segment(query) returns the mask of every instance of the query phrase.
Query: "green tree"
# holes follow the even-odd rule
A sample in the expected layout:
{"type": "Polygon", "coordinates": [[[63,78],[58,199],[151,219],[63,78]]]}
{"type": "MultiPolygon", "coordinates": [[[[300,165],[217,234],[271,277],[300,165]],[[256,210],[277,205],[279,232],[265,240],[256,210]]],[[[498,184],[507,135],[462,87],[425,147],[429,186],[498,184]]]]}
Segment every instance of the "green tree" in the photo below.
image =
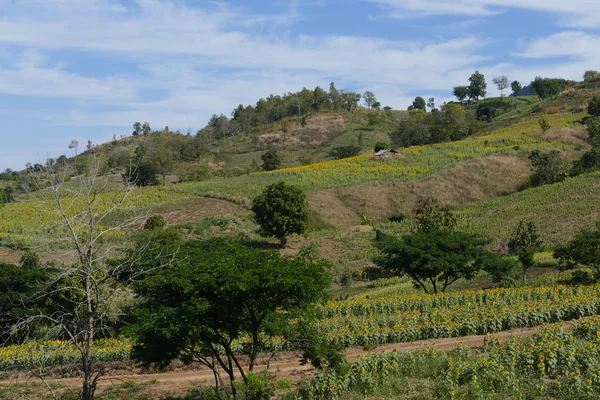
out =
{"type": "Polygon", "coordinates": [[[418,231],[449,230],[453,230],[457,223],[456,218],[449,208],[441,205],[436,199],[430,197],[426,198],[423,198],[418,201],[413,211],[414,225],[414,229],[418,231]]]}
{"type": "Polygon", "coordinates": [[[478,71],[476,71],[470,76],[469,80],[470,84],[468,88],[469,88],[469,95],[470,99],[476,101],[474,102],[478,102],[480,97],[485,97],[486,95],[487,83],[486,83],[484,75],[478,71]]]}
{"type": "Polygon", "coordinates": [[[166,222],[165,218],[161,215],[151,215],[146,221],[144,225],[144,229],[147,230],[155,230],[164,228],[166,226],[166,222]]]}
{"type": "Polygon", "coordinates": [[[493,82],[501,92],[501,98],[503,98],[503,91],[509,87],[509,81],[507,76],[503,75],[501,75],[501,76],[493,78],[493,82]]]}
{"type": "Polygon", "coordinates": [[[542,130],[543,133],[546,133],[551,127],[551,126],[546,117],[542,116],[543,117],[540,117],[538,122],[541,130],[542,130]]]}
{"type": "Polygon", "coordinates": [[[399,238],[392,236],[385,236],[376,242],[376,246],[383,254],[375,260],[376,264],[394,276],[407,276],[411,278],[417,287],[421,287],[426,293],[432,293],[444,292],[448,287],[461,278],[468,280],[474,278],[478,272],[485,270],[494,276],[500,278],[510,269],[509,263],[486,249],[490,241],[471,234],[450,230],[421,230],[399,238]]]}
{"type": "Polygon", "coordinates": [[[453,90],[453,94],[458,100],[461,104],[469,97],[470,93],[469,87],[467,86],[455,86],[453,90]]]}
{"type": "Polygon", "coordinates": [[[429,108],[431,112],[432,111],[435,109],[435,98],[431,97],[428,101],[427,104],[427,108],[429,108]]]}
{"type": "Polygon", "coordinates": [[[144,124],[142,126],[142,131],[145,135],[151,132],[151,128],[149,123],[148,122],[144,122],[144,124]]]}
{"type": "Polygon", "coordinates": [[[596,226],[595,230],[583,228],[575,235],[574,239],[563,246],[559,246],[554,253],[554,257],[559,260],[562,267],[567,268],[573,268],[579,265],[591,268],[594,280],[600,281],[600,222],[596,222],[596,226]]]}
{"type": "Polygon", "coordinates": [[[174,267],[154,274],[135,286],[138,302],[133,312],[135,320],[126,330],[135,340],[133,351],[134,358],[147,364],[168,365],[172,360],[181,359],[187,362],[199,362],[214,372],[216,394],[220,398],[221,383],[219,369],[226,373],[230,383],[230,390],[234,399],[239,399],[237,379],[247,384],[251,376],[242,367],[239,353],[233,349],[233,342],[244,337],[250,337],[245,354],[249,359],[248,370],[252,373],[258,356],[265,348],[264,338],[291,330],[290,319],[301,314],[322,298],[330,280],[327,262],[308,262],[301,257],[283,257],[276,251],[265,251],[232,243],[214,240],[207,242],[190,242],[174,267]]]}
{"type": "Polygon", "coordinates": [[[551,151],[548,153],[543,153],[538,150],[533,150],[529,158],[535,170],[529,178],[526,187],[535,187],[548,184],[553,184],[565,180],[568,176],[568,166],[562,162],[559,151],[555,150],[551,151]]]}
{"type": "Polygon", "coordinates": [[[544,99],[557,96],[560,92],[564,90],[570,86],[570,82],[566,80],[562,79],[545,78],[537,77],[531,83],[531,87],[534,93],[536,93],[540,98],[544,99]]]}
{"type": "Polygon", "coordinates": [[[420,96],[416,97],[412,104],[415,110],[426,110],[426,104],[425,100],[421,97],[420,96]]]}
{"type": "Polygon", "coordinates": [[[137,136],[141,134],[143,131],[142,124],[139,122],[135,122],[133,125],[133,129],[134,129],[132,134],[133,136],[137,136]]]}
{"type": "Polygon", "coordinates": [[[536,252],[540,251],[543,243],[537,226],[533,221],[521,220],[515,228],[508,242],[508,248],[510,253],[517,256],[522,266],[522,277],[523,281],[527,281],[527,271],[534,266],[534,256],[536,252]]]}
{"type": "Polygon", "coordinates": [[[363,95],[363,99],[365,103],[365,105],[368,109],[372,109],[377,101],[376,97],[373,92],[369,91],[366,91],[363,95]]]}
{"type": "Polygon", "coordinates": [[[517,81],[516,80],[511,83],[511,89],[514,95],[515,95],[523,89],[522,85],[517,81]]]}
{"type": "Polygon", "coordinates": [[[254,199],[252,209],[255,214],[255,221],[260,225],[263,235],[274,237],[280,240],[281,247],[285,247],[287,243],[287,237],[292,234],[301,234],[305,232],[308,224],[308,211],[306,203],[306,196],[301,190],[294,186],[288,185],[283,182],[279,182],[269,186],[258,196],[254,199]]]}
{"type": "Polygon", "coordinates": [[[588,171],[600,168],[600,120],[596,118],[592,118],[587,122],[588,140],[592,147],[590,151],[586,153],[578,160],[574,164],[571,174],[575,176],[588,171]]]}
{"type": "Polygon", "coordinates": [[[374,147],[374,152],[376,153],[382,150],[387,150],[391,148],[391,145],[387,142],[377,142],[374,147]]]}
{"type": "Polygon", "coordinates": [[[23,339],[26,332],[22,332],[18,329],[15,329],[18,322],[31,313],[31,310],[41,305],[41,301],[35,295],[39,287],[43,286],[49,278],[49,273],[39,266],[39,259],[34,263],[31,262],[34,257],[28,256],[35,253],[26,253],[28,255],[24,261],[22,258],[22,265],[18,266],[9,264],[0,263],[0,340],[3,344],[19,342],[23,339]]]}
{"type": "Polygon", "coordinates": [[[598,117],[600,117],[600,96],[594,96],[590,101],[587,108],[588,112],[591,116],[598,117]]]}
{"type": "Polygon", "coordinates": [[[138,165],[133,165],[128,167],[123,174],[123,179],[126,183],[140,187],[150,186],[159,184],[159,180],[157,178],[157,172],[155,168],[152,164],[147,162],[143,162],[138,165]]]}
{"type": "Polygon", "coordinates": [[[352,146],[342,146],[333,148],[329,151],[328,156],[335,159],[340,159],[352,157],[359,155],[363,147],[357,146],[350,145],[352,146]]]}
{"type": "Polygon", "coordinates": [[[281,168],[282,162],[282,157],[280,153],[275,149],[273,148],[268,150],[261,156],[262,162],[262,169],[265,171],[271,171],[276,170],[281,168]]]}

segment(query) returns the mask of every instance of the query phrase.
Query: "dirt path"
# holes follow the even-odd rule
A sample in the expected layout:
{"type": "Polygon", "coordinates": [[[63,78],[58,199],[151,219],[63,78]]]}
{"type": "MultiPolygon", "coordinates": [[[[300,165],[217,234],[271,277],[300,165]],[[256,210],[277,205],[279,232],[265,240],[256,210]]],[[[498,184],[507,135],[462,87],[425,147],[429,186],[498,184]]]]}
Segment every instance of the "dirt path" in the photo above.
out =
{"type": "MultiPolygon", "coordinates": [[[[115,371],[99,380],[99,387],[120,384],[127,382],[146,382],[166,384],[177,386],[183,383],[194,383],[200,385],[212,383],[213,376],[211,371],[205,368],[201,368],[191,371],[156,373],[133,373],[129,371],[115,371]]],[[[484,345],[485,335],[477,335],[458,338],[449,338],[428,340],[382,345],[372,350],[366,351],[362,348],[358,347],[349,348],[346,353],[347,359],[351,361],[362,355],[370,355],[394,350],[399,351],[416,351],[431,347],[441,350],[451,350],[460,346],[475,347],[480,347],[484,345]]],[[[315,374],[316,370],[309,365],[301,366],[299,353],[284,353],[270,363],[270,370],[278,379],[289,378],[294,384],[315,374]]],[[[502,340],[507,340],[512,337],[523,338],[531,336],[540,330],[540,326],[532,328],[523,328],[500,332],[495,334],[502,340]]],[[[75,387],[81,385],[81,378],[65,378],[63,379],[50,379],[49,383],[70,387],[75,387]]],[[[9,380],[0,381],[0,385],[32,382],[36,379],[22,376],[16,376],[9,380]]],[[[563,324],[565,329],[574,325],[576,321],[568,321],[563,324]]],[[[256,372],[266,369],[266,365],[257,365],[256,372]]]]}

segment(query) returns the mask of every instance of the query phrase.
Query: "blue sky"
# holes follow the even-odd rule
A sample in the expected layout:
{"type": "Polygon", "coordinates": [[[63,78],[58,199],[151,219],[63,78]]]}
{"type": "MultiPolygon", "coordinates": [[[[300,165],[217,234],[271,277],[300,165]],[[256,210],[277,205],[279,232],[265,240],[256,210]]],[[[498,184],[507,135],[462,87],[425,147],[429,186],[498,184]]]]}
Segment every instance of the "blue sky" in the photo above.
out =
{"type": "MultiPolygon", "coordinates": [[[[451,98],[451,88],[464,82],[476,68],[484,73],[491,87],[491,78],[501,74],[528,84],[536,75],[580,80],[585,69],[600,69],[600,0],[223,0],[0,0],[0,116],[1,120],[0,168],[22,169],[27,162],[67,153],[70,141],[102,143],[115,135],[130,134],[134,121],[149,121],[152,127],[194,132],[203,127],[214,112],[228,114],[239,104],[254,104],[260,97],[319,86],[327,88],[332,80],[337,86],[358,91],[373,90],[383,104],[404,110],[415,96],[436,97],[438,104],[451,98]]],[[[498,94],[490,87],[489,96],[498,94]]]]}

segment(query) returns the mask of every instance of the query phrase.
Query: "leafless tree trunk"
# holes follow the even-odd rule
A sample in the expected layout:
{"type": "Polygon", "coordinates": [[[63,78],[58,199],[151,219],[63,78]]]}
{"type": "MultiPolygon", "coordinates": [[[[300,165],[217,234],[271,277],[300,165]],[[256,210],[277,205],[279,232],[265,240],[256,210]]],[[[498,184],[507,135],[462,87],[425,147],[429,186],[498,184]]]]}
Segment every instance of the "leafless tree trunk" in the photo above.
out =
{"type": "MultiPolygon", "coordinates": [[[[77,350],[80,356],[80,365],[83,378],[81,396],[82,400],[93,400],[98,380],[107,371],[95,369],[94,348],[96,336],[104,331],[106,322],[118,319],[122,312],[121,308],[114,305],[116,298],[125,296],[127,284],[149,271],[137,271],[130,268],[148,249],[151,244],[147,243],[140,248],[127,252],[126,258],[122,250],[132,248],[128,240],[131,230],[139,227],[147,215],[137,211],[130,198],[135,186],[129,182],[111,182],[109,177],[102,174],[102,162],[97,156],[91,155],[89,171],[83,176],[71,178],[73,171],[71,167],[49,167],[41,173],[34,175],[38,190],[31,195],[39,201],[43,201],[49,212],[53,213],[53,223],[46,229],[54,235],[49,245],[72,249],[76,255],[76,261],[63,266],[54,272],[49,284],[34,295],[41,299],[48,299],[53,307],[35,310],[34,314],[22,320],[19,325],[26,327],[42,322],[61,328],[61,333],[77,350]],[[126,279],[121,278],[126,271],[126,279]]],[[[36,376],[43,378],[44,373],[40,372],[36,376]]]]}

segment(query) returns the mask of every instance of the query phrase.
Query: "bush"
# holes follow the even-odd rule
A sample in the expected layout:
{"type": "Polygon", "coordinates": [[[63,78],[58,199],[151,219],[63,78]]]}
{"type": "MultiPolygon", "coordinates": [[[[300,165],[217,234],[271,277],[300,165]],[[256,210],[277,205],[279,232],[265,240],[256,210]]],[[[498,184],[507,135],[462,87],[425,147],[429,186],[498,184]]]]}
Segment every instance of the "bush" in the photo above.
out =
{"type": "Polygon", "coordinates": [[[160,215],[153,215],[148,218],[145,223],[144,228],[146,230],[152,230],[161,229],[165,227],[166,225],[166,221],[164,217],[160,215]]]}
{"type": "Polygon", "coordinates": [[[531,154],[529,158],[533,166],[536,168],[526,183],[525,188],[533,187],[560,182],[566,179],[569,174],[568,166],[562,162],[559,151],[554,150],[548,153],[542,153],[538,150],[534,150],[531,154]]]}
{"type": "Polygon", "coordinates": [[[534,81],[531,83],[531,87],[534,93],[536,93],[539,97],[543,99],[556,96],[560,94],[563,90],[567,89],[570,85],[569,81],[563,79],[559,79],[547,78],[536,77],[534,81]]]}
{"type": "Polygon", "coordinates": [[[389,143],[385,142],[378,142],[375,144],[374,151],[377,152],[378,152],[382,150],[386,150],[391,148],[391,146],[389,143]]]}
{"type": "Polygon", "coordinates": [[[359,155],[362,149],[360,146],[340,146],[342,147],[337,147],[330,150],[328,156],[335,159],[342,159],[352,157],[359,155]]]}
{"type": "Polygon", "coordinates": [[[283,182],[279,182],[269,186],[258,196],[254,199],[252,209],[255,214],[255,220],[261,227],[263,236],[271,236],[279,239],[282,247],[286,245],[288,236],[292,234],[301,234],[306,231],[308,223],[308,211],[306,203],[306,195],[299,189],[294,186],[288,185],[283,182]]]}
{"type": "Polygon", "coordinates": [[[282,157],[278,151],[274,149],[270,149],[261,156],[262,162],[262,169],[265,171],[271,171],[276,170],[281,168],[282,162],[282,157]]]}
{"type": "Polygon", "coordinates": [[[589,114],[596,117],[600,117],[600,97],[595,97],[589,102],[588,106],[588,110],[587,108],[589,114]]]}
{"type": "Polygon", "coordinates": [[[161,183],[157,176],[157,172],[153,165],[149,163],[142,163],[137,166],[132,166],[128,167],[126,171],[122,174],[124,181],[128,184],[135,185],[139,187],[143,187],[157,185],[161,183]]]}

